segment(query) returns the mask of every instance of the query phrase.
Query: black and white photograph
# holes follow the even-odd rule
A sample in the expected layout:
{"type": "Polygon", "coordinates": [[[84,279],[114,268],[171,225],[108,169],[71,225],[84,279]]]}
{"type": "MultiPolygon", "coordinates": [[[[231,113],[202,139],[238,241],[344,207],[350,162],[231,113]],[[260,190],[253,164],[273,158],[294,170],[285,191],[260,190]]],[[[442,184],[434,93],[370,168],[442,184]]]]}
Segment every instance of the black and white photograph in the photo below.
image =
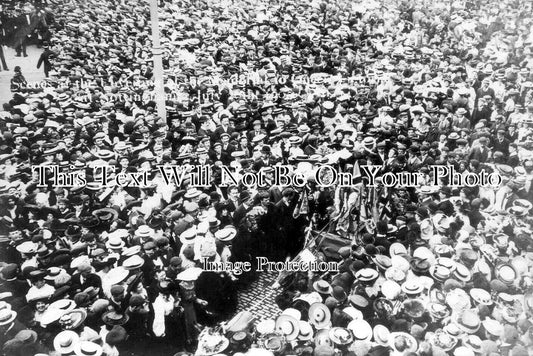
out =
{"type": "Polygon", "coordinates": [[[533,0],[0,0],[0,356],[533,356],[533,0]]]}

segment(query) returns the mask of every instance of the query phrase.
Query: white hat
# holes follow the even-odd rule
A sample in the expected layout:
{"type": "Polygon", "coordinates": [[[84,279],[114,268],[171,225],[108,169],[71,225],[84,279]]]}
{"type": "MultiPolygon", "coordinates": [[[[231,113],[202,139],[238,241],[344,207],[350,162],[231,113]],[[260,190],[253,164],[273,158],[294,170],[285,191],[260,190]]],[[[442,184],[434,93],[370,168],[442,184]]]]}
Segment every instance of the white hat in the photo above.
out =
{"type": "Polygon", "coordinates": [[[359,341],[368,341],[372,338],[373,334],[373,332],[372,328],[368,322],[364,320],[353,320],[348,324],[347,328],[352,331],[353,334],[355,339],[359,341]]]}
{"type": "Polygon", "coordinates": [[[77,343],[74,350],[76,355],[79,356],[99,356],[102,354],[103,350],[101,346],[93,342],[89,341],[82,341],[78,343],[77,343]]]}
{"type": "Polygon", "coordinates": [[[79,342],[79,337],[77,333],[73,331],[69,330],[65,330],[56,335],[53,342],[55,351],[59,352],[61,354],[68,354],[72,353],[79,342]]]}
{"type": "Polygon", "coordinates": [[[21,253],[23,254],[34,253],[37,251],[37,244],[34,243],[30,241],[25,241],[16,247],[16,250],[21,253]]]}

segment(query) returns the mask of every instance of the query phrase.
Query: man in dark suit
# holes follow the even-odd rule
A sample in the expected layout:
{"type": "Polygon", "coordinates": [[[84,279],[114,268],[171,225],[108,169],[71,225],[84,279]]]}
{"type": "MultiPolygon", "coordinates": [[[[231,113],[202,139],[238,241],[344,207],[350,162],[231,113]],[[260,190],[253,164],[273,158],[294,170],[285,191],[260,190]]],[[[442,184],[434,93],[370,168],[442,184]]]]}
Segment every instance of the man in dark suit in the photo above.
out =
{"type": "Polygon", "coordinates": [[[50,70],[52,70],[52,64],[50,60],[53,57],[54,53],[53,51],[49,49],[49,47],[47,43],[45,43],[43,47],[44,47],[44,51],[43,52],[40,56],[37,65],[37,69],[38,69],[43,65],[44,72],[46,77],[48,78],[50,70]]]}
{"type": "Polygon", "coordinates": [[[92,272],[92,267],[88,264],[82,263],[84,264],[79,265],[77,269],[79,273],[72,275],[72,290],[79,292],[84,291],[86,288],[91,287],[97,288],[102,293],[102,283],[100,277],[96,274],[92,272]]]}
{"type": "Polygon", "coordinates": [[[486,137],[481,137],[479,140],[480,145],[472,149],[469,155],[470,160],[474,159],[482,163],[484,163],[488,160],[489,156],[489,150],[487,146],[488,141],[486,137]]]}
{"type": "Polygon", "coordinates": [[[246,215],[252,208],[252,201],[253,201],[252,197],[248,191],[243,191],[240,195],[241,203],[236,209],[234,213],[233,214],[233,219],[234,225],[238,226],[242,220],[246,215]]]}
{"type": "Polygon", "coordinates": [[[421,166],[430,166],[435,164],[434,158],[429,155],[429,147],[425,145],[422,145],[420,149],[421,155],[421,166]]]}
{"type": "Polygon", "coordinates": [[[248,137],[248,141],[250,141],[251,142],[255,136],[257,136],[261,134],[265,134],[266,136],[266,132],[263,128],[262,130],[262,125],[261,120],[254,120],[253,123],[253,130],[249,131],[247,135],[248,137]]]}
{"type": "Polygon", "coordinates": [[[252,167],[253,171],[254,171],[258,172],[261,168],[273,166],[276,162],[271,156],[271,147],[267,145],[264,145],[261,149],[261,157],[255,161],[252,167]]]}
{"type": "Polygon", "coordinates": [[[498,151],[503,153],[506,156],[510,155],[509,154],[509,148],[510,142],[505,136],[506,131],[503,129],[499,129],[497,132],[497,136],[495,142],[494,140],[493,149],[494,152],[498,151]]]}
{"type": "Polygon", "coordinates": [[[234,132],[234,127],[233,129],[230,125],[230,121],[228,117],[223,117],[221,120],[221,124],[215,131],[214,136],[215,140],[220,140],[223,133],[230,135],[234,132]]]}
{"type": "Polygon", "coordinates": [[[227,152],[223,152],[222,149],[222,143],[220,142],[216,142],[213,146],[209,153],[209,159],[213,162],[221,161],[223,165],[229,165],[231,161],[231,156],[227,152]]]}

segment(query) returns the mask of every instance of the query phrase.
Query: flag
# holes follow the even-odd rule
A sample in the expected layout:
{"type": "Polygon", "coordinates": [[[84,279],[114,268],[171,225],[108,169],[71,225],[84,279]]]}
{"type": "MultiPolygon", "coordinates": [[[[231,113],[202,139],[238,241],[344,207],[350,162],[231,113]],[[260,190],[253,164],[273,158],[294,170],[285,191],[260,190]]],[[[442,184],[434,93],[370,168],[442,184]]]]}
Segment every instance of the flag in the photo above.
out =
{"type": "Polygon", "coordinates": [[[309,206],[307,194],[304,190],[300,195],[300,197],[298,203],[295,208],[293,212],[293,218],[297,218],[302,215],[307,215],[309,212],[309,206]]]}
{"type": "Polygon", "coordinates": [[[392,190],[387,190],[386,188],[381,191],[381,193],[379,199],[379,210],[378,208],[379,214],[379,219],[388,222],[392,219],[392,211],[391,196],[392,190]]]}

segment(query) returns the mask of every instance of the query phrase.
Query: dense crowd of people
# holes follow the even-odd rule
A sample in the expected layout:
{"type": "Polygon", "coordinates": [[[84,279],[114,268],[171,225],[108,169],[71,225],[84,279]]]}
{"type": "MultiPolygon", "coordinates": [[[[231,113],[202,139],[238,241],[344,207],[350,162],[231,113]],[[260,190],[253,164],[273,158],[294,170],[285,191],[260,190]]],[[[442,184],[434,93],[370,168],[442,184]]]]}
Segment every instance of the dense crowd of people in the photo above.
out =
{"type": "Polygon", "coordinates": [[[123,353],[163,355],[384,355],[525,356],[533,353],[533,245],[531,240],[533,188],[533,4],[525,0],[479,1],[268,1],[225,0],[165,1],[159,7],[167,118],[158,117],[156,110],[149,8],[146,2],[126,0],[58,1],[46,5],[45,12],[52,15],[38,65],[44,67],[46,81],[28,84],[19,66],[10,84],[13,98],[4,98],[0,118],[0,346],[4,355],[41,355],[116,356],[123,353]],[[256,263],[256,256],[276,261],[305,258],[338,262],[339,273],[298,272],[282,274],[274,299],[281,311],[275,320],[237,310],[239,292],[258,278],[257,272],[205,271],[204,261],[256,263]],[[371,186],[366,176],[349,186],[317,184],[316,171],[325,164],[360,178],[364,166],[380,166],[378,177],[385,173],[416,172],[424,179],[418,187],[371,186]],[[469,186],[456,184],[457,177],[425,185],[434,165],[451,166],[459,176],[491,171],[502,177],[500,185],[469,186]],[[168,182],[160,167],[178,167],[189,173],[197,166],[209,166],[212,173],[204,187],[189,178],[168,182]],[[266,185],[221,184],[225,165],[235,176],[263,172],[266,185]],[[290,176],[304,175],[305,185],[271,184],[277,165],[291,166],[290,176]],[[110,183],[104,186],[96,178],[104,174],[110,183]]]}

